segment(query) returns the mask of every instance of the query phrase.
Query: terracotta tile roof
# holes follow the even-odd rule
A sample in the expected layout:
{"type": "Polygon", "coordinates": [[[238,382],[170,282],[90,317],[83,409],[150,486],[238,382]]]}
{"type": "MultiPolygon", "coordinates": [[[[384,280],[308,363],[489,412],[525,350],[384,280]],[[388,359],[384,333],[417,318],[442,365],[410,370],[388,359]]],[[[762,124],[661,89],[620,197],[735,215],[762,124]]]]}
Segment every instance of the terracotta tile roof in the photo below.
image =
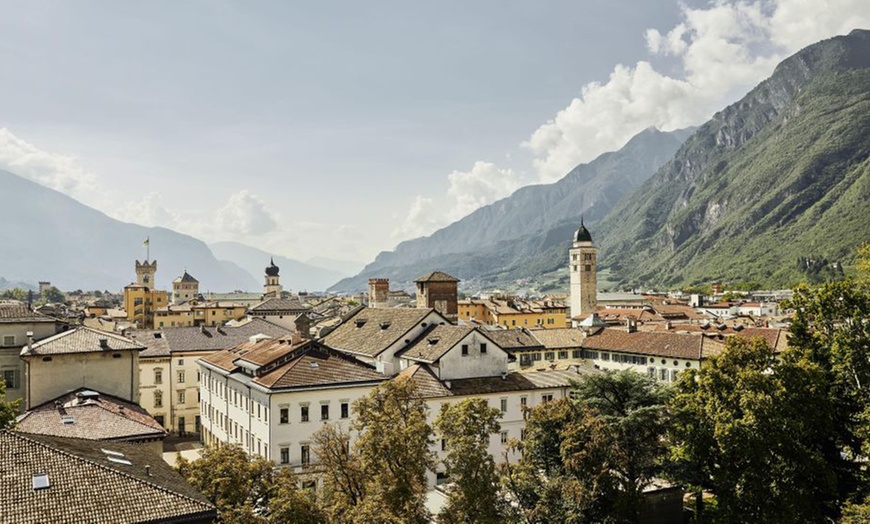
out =
{"type": "Polygon", "coordinates": [[[584,333],[581,330],[572,328],[559,328],[555,329],[538,329],[532,331],[532,335],[547,349],[581,348],[584,337],[584,333]]]}
{"type": "MultiPolygon", "coordinates": [[[[360,308],[344,319],[332,332],[323,338],[324,344],[332,348],[351,353],[373,357],[379,354],[396,342],[407,336],[408,331],[423,321],[434,310],[426,308],[405,308],[401,309],[387,308],[360,308]]],[[[442,322],[447,323],[446,318],[442,322]]]]}
{"type": "Polygon", "coordinates": [[[652,332],[638,331],[630,333],[624,329],[608,328],[596,334],[585,338],[583,348],[595,350],[612,351],[673,358],[694,359],[700,359],[702,355],[703,336],[665,332],[652,332]]]}
{"type": "Polygon", "coordinates": [[[331,386],[368,383],[375,384],[387,379],[384,375],[378,372],[372,367],[338,351],[317,347],[312,347],[295,358],[264,375],[256,378],[254,382],[273,389],[302,388],[329,385],[331,386]]]}
{"type": "Polygon", "coordinates": [[[142,408],[137,405],[113,396],[81,388],[29,410],[18,419],[17,431],[26,433],[98,440],[151,440],[164,438],[167,434],[164,428],[142,408]]]}
{"type": "Polygon", "coordinates": [[[251,336],[262,334],[273,338],[288,337],[291,332],[287,329],[264,320],[256,318],[239,326],[205,327],[173,327],[161,329],[162,339],[155,339],[152,332],[150,337],[137,337],[137,341],[148,346],[164,344],[163,339],[171,352],[213,351],[226,350],[249,340],[251,336]]]}
{"type": "Polygon", "coordinates": [[[443,272],[439,271],[433,271],[422,276],[416,279],[415,282],[459,282],[459,279],[443,272]]]}
{"type": "Polygon", "coordinates": [[[0,323],[10,323],[55,322],[55,319],[46,315],[32,311],[26,304],[0,304],[0,323]]]}
{"type": "Polygon", "coordinates": [[[97,330],[92,328],[82,326],[77,328],[51,336],[33,344],[31,348],[23,347],[21,356],[57,355],[62,354],[133,350],[137,351],[145,349],[145,346],[129,338],[112,333],[97,330]],[[101,345],[101,339],[106,339],[106,348],[101,345]]]}
{"type": "Polygon", "coordinates": [[[404,349],[399,355],[406,358],[433,363],[437,361],[452,348],[476,328],[471,327],[446,324],[447,325],[435,325],[427,327],[421,335],[404,349]]]}
{"type": "Polygon", "coordinates": [[[0,439],[0,500],[4,501],[1,520],[10,523],[33,524],[63,524],[74,522],[100,524],[156,522],[167,523],[202,521],[217,517],[215,508],[180,477],[163,459],[142,445],[31,435],[1,431],[0,439]],[[36,474],[47,474],[48,487],[34,490],[33,482],[36,474]],[[110,456],[130,464],[109,461],[110,456]],[[103,449],[117,453],[106,454],[103,449]]]}
{"type": "Polygon", "coordinates": [[[495,329],[484,331],[485,335],[496,343],[500,347],[509,353],[520,350],[532,350],[543,349],[543,344],[530,331],[520,328],[516,329],[495,329]]]}
{"type": "Polygon", "coordinates": [[[249,312],[260,313],[276,311],[291,313],[301,313],[311,309],[310,306],[303,304],[299,301],[294,299],[270,298],[250,308],[249,312]]]}
{"type": "Polygon", "coordinates": [[[758,327],[726,326],[721,330],[717,326],[700,324],[673,324],[669,330],[663,325],[654,327],[658,332],[664,331],[679,334],[690,333],[703,334],[708,340],[717,339],[726,339],[731,336],[740,336],[749,339],[760,337],[764,339],[771,347],[778,351],[784,350],[788,346],[787,335],[787,330],[779,328],[772,328],[758,327]]]}
{"type": "Polygon", "coordinates": [[[573,381],[578,380],[580,374],[600,372],[590,367],[581,367],[570,370],[553,370],[522,372],[511,372],[502,377],[483,377],[452,380],[448,389],[446,382],[439,381],[427,364],[416,364],[407,368],[395,376],[410,378],[414,383],[419,394],[426,398],[433,398],[455,396],[469,396],[485,394],[534,390],[564,387],[569,387],[573,381]]]}
{"type": "Polygon", "coordinates": [[[368,382],[375,383],[387,378],[367,364],[363,363],[352,357],[326,347],[314,341],[307,341],[294,345],[286,341],[274,340],[263,340],[255,343],[245,343],[229,350],[221,351],[203,358],[200,361],[229,373],[240,372],[240,365],[248,363],[257,368],[254,372],[253,382],[274,389],[298,388],[368,382]]]}

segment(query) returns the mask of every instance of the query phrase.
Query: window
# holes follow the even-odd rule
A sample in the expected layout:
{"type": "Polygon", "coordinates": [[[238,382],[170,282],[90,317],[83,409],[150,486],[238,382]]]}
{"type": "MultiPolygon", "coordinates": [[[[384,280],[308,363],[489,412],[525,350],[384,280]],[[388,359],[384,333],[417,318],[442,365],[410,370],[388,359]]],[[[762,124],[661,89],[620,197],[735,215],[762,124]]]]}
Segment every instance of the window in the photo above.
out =
{"type": "Polygon", "coordinates": [[[525,429],[521,429],[520,441],[521,440],[525,440],[526,436],[526,431],[525,429]]]}
{"type": "Polygon", "coordinates": [[[461,347],[461,352],[462,356],[467,356],[469,353],[469,348],[467,344],[463,344],[461,347]]]}
{"type": "Polygon", "coordinates": [[[542,354],[540,353],[533,353],[532,356],[532,360],[534,361],[538,361],[542,360],[542,354]]]}
{"type": "Polygon", "coordinates": [[[340,417],[343,419],[349,418],[349,403],[345,402],[342,402],[340,406],[340,417]]]}
{"type": "Polygon", "coordinates": [[[184,359],[180,359],[182,358],[178,359],[177,363],[179,366],[183,366],[184,364],[184,359]]]}
{"type": "Polygon", "coordinates": [[[553,395],[551,394],[543,394],[542,397],[542,402],[548,402],[553,400],[553,395]]]}
{"type": "Polygon", "coordinates": [[[500,409],[502,413],[506,413],[508,406],[508,399],[506,398],[501,398],[500,401],[500,409]]]}
{"type": "Polygon", "coordinates": [[[527,396],[522,396],[520,399],[520,401],[521,407],[525,408],[527,405],[527,396]]]}
{"type": "Polygon", "coordinates": [[[6,346],[11,346],[15,345],[15,336],[13,335],[5,335],[3,338],[3,345],[6,346]]]}
{"type": "Polygon", "coordinates": [[[447,440],[442,438],[440,441],[440,445],[441,451],[445,451],[447,446],[446,444],[447,440]]]}
{"type": "Polygon", "coordinates": [[[308,422],[309,420],[309,407],[307,406],[301,406],[300,411],[300,420],[303,422],[308,422]]]}
{"type": "Polygon", "coordinates": [[[177,392],[177,395],[178,403],[183,404],[185,403],[185,390],[181,390],[177,392]]]}
{"type": "Polygon", "coordinates": [[[582,358],[582,354],[581,350],[573,350],[572,353],[572,358],[573,358],[577,359],[582,358]]]}
{"type": "Polygon", "coordinates": [[[281,447],[280,450],[280,463],[283,464],[289,464],[289,448],[287,447],[281,447]]]}
{"type": "Polygon", "coordinates": [[[162,384],[162,371],[161,369],[157,369],[155,370],[154,371],[154,383],[157,384],[162,384]]]}
{"type": "Polygon", "coordinates": [[[154,405],[157,409],[162,407],[162,398],[163,394],[162,391],[155,391],[154,394],[154,405]]]}
{"type": "Polygon", "coordinates": [[[559,351],[558,354],[558,358],[561,359],[567,359],[568,357],[568,351],[559,351]]]}
{"type": "Polygon", "coordinates": [[[327,404],[322,404],[321,407],[321,420],[328,420],[329,418],[329,405],[327,404]]]}
{"type": "Polygon", "coordinates": [[[506,444],[508,440],[508,432],[506,431],[502,431],[500,434],[500,440],[501,444],[506,444]]]}
{"type": "Polygon", "coordinates": [[[555,353],[553,352],[545,352],[544,356],[545,360],[549,361],[553,361],[555,356],[555,353]]]}
{"type": "Polygon", "coordinates": [[[660,380],[665,381],[668,379],[668,370],[663,368],[661,369],[660,370],[660,380]]]}
{"type": "Polygon", "coordinates": [[[17,380],[17,374],[15,369],[8,369],[3,371],[2,378],[5,383],[7,389],[15,389],[20,387],[17,380]]]}
{"type": "Polygon", "coordinates": [[[685,366],[686,368],[690,368],[691,366],[691,362],[686,362],[685,366]]]}
{"type": "Polygon", "coordinates": [[[177,375],[178,377],[178,383],[184,383],[185,381],[185,372],[183,371],[178,371],[177,375]]]}
{"type": "Polygon", "coordinates": [[[520,365],[522,366],[526,366],[531,365],[531,356],[528,354],[521,354],[520,357],[520,365]]]}
{"type": "Polygon", "coordinates": [[[480,353],[482,354],[486,354],[487,352],[487,344],[485,343],[481,343],[480,346],[480,353]]]}
{"type": "Polygon", "coordinates": [[[302,465],[308,465],[310,462],[310,446],[304,443],[301,447],[301,461],[302,465]]]}
{"type": "Polygon", "coordinates": [[[605,361],[609,361],[610,359],[610,355],[611,354],[602,352],[601,355],[601,360],[605,361]]]}
{"type": "Polygon", "coordinates": [[[285,407],[281,407],[279,411],[279,423],[282,424],[287,424],[289,421],[289,409],[285,407]]]}
{"type": "Polygon", "coordinates": [[[652,378],[655,378],[656,376],[656,369],[652,367],[648,367],[647,370],[647,375],[652,378]]]}

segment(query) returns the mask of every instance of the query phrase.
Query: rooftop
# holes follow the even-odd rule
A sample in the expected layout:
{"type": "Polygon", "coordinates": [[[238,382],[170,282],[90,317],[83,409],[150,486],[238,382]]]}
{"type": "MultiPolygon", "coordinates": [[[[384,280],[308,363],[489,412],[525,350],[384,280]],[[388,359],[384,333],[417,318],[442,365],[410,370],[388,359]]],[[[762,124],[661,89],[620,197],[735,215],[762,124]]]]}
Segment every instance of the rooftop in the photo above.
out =
{"type": "Polygon", "coordinates": [[[32,311],[26,304],[0,304],[0,323],[24,323],[41,322],[52,323],[56,321],[55,319],[46,315],[32,311]]]}
{"type": "Polygon", "coordinates": [[[22,350],[21,357],[30,356],[51,355],[113,351],[137,351],[145,349],[145,346],[132,339],[108,332],[97,330],[89,327],[82,326],[52,336],[35,343],[30,347],[25,346],[22,350]]]}
{"type": "MultiPolygon", "coordinates": [[[[407,335],[412,328],[424,321],[424,319],[435,310],[426,308],[405,308],[401,309],[383,308],[359,308],[347,317],[331,332],[323,338],[324,344],[336,349],[356,354],[374,357],[407,335]]],[[[439,316],[439,323],[447,323],[446,319],[439,316]]]]}
{"type": "Polygon", "coordinates": [[[440,381],[427,364],[413,364],[396,376],[410,378],[414,384],[419,394],[425,398],[434,398],[454,396],[466,396],[565,387],[569,386],[580,377],[580,374],[599,372],[592,367],[576,367],[570,370],[552,370],[521,372],[510,372],[503,376],[460,379],[448,381],[440,381]]]}
{"type": "Polygon", "coordinates": [[[399,353],[404,358],[433,363],[437,361],[452,348],[476,328],[471,327],[446,324],[447,325],[429,325],[421,335],[399,353]]]}
{"type": "Polygon", "coordinates": [[[421,276],[414,281],[418,283],[425,282],[459,282],[459,279],[443,272],[439,271],[434,271],[421,276]]]}
{"type": "Polygon", "coordinates": [[[151,440],[164,438],[167,434],[164,428],[142,408],[135,404],[113,396],[81,388],[35,407],[19,417],[16,430],[25,433],[97,440],[151,440]]]}
{"type": "Polygon", "coordinates": [[[31,435],[2,431],[0,437],[0,497],[4,502],[2,522],[18,523],[63,524],[73,522],[103,523],[136,522],[205,522],[216,517],[215,508],[164,461],[146,447],[127,443],[109,443],[87,440],[31,435]]]}
{"type": "Polygon", "coordinates": [[[213,351],[225,350],[236,346],[249,340],[251,336],[261,334],[273,338],[289,337],[291,332],[287,329],[261,319],[256,318],[239,326],[205,327],[183,327],[165,328],[159,331],[149,331],[139,332],[136,336],[136,341],[148,347],[140,356],[145,358],[167,356],[174,352],[213,351]]]}
{"type": "Polygon", "coordinates": [[[295,299],[274,298],[270,298],[250,308],[248,312],[255,313],[269,312],[274,311],[292,313],[300,313],[309,310],[310,307],[295,299]]]}

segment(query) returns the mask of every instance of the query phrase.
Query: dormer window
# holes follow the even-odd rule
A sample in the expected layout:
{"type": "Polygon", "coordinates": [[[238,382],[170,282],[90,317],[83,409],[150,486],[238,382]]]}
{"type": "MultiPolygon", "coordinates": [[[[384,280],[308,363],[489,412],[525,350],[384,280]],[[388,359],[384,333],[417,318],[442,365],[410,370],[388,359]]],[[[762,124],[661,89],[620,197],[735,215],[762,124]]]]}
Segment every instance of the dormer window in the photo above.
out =
{"type": "Polygon", "coordinates": [[[380,323],[380,328],[383,330],[385,330],[389,328],[392,322],[386,321],[380,323]]]}
{"type": "Polygon", "coordinates": [[[355,322],[355,326],[358,328],[360,328],[364,326],[367,321],[366,319],[357,319],[355,322]]]}

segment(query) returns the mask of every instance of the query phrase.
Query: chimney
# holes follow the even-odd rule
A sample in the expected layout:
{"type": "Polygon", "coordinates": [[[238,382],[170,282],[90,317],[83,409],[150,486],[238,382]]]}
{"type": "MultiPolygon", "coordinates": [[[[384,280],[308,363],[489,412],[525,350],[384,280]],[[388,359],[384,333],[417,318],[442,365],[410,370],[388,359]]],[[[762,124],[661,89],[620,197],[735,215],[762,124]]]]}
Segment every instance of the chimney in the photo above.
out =
{"type": "Polygon", "coordinates": [[[146,476],[151,476],[150,467],[150,465],[145,465],[145,472],[146,476]]]}
{"type": "Polygon", "coordinates": [[[637,324],[635,319],[630,318],[626,318],[626,325],[627,331],[628,333],[632,333],[636,332],[637,328],[637,324]]]}
{"type": "Polygon", "coordinates": [[[104,350],[109,350],[110,348],[109,349],[108,339],[106,338],[100,338],[99,341],[100,348],[104,350]]]}
{"type": "Polygon", "coordinates": [[[34,341],[34,335],[33,331],[27,331],[26,333],[27,341],[28,353],[30,353],[32,348],[32,345],[34,341]]]}
{"type": "Polygon", "coordinates": [[[665,328],[666,330],[670,330],[672,329],[672,325],[670,321],[666,321],[665,324],[665,328]]]}

